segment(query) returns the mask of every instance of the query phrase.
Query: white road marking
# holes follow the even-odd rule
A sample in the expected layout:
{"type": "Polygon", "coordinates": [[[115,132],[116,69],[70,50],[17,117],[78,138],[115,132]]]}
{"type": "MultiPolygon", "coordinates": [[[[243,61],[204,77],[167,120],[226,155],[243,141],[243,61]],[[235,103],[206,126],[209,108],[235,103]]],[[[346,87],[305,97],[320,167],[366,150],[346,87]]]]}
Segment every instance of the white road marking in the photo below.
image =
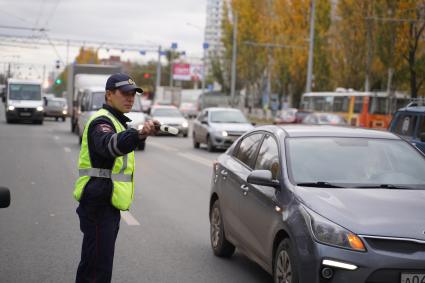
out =
{"type": "Polygon", "coordinates": [[[126,225],[133,226],[139,226],[140,224],[133,216],[130,212],[126,211],[121,211],[121,218],[128,224],[126,225]]]}
{"type": "Polygon", "coordinates": [[[160,149],[168,151],[172,151],[177,152],[178,150],[178,149],[171,147],[161,144],[157,143],[148,143],[148,146],[152,146],[160,149]]]}
{"type": "Polygon", "coordinates": [[[64,147],[65,152],[67,152],[67,153],[71,152],[71,149],[68,147],[64,147]]]}
{"type": "Polygon", "coordinates": [[[190,153],[178,153],[178,155],[189,160],[196,162],[209,167],[212,167],[213,163],[213,161],[207,159],[190,153]]]}
{"type": "Polygon", "coordinates": [[[55,135],[53,138],[56,140],[59,140],[60,138],[60,137],[55,135]]]}

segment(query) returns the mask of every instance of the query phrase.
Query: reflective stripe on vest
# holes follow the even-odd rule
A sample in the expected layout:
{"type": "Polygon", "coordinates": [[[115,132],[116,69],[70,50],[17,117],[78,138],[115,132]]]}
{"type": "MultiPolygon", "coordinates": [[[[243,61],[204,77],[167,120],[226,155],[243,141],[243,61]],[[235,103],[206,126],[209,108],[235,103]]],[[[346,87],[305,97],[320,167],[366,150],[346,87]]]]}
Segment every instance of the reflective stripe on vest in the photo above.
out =
{"type": "Polygon", "coordinates": [[[117,134],[125,130],[124,126],[110,113],[105,109],[101,109],[94,114],[89,120],[86,125],[83,134],[79,162],[79,177],[76,182],[74,192],[74,198],[78,201],[80,200],[86,185],[91,177],[105,178],[112,179],[113,187],[111,198],[112,205],[118,209],[123,210],[128,210],[133,199],[134,189],[134,180],[133,176],[135,163],[134,152],[131,152],[125,155],[116,157],[112,169],[93,168],[91,163],[88,145],[88,130],[89,126],[93,120],[101,116],[107,116],[112,121],[117,134]]]}

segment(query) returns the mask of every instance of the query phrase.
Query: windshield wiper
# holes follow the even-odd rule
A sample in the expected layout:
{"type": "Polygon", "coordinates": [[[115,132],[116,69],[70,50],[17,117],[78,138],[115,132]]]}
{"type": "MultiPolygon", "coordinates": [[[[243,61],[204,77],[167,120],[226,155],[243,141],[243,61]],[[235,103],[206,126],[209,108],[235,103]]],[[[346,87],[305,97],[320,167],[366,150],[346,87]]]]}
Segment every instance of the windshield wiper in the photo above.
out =
{"type": "Polygon", "coordinates": [[[384,184],[371,184],[373,185],[368,185],[356,186],[353,188],[375,188],[392,189],[405,189],[410,190],[419,189],[417,188],[402,185],[384,184]]]}
{"type": "Polygon", "coordinates": [[[312,187],[329,188],[344,188],[344,187],[331,183],[327,182],[319,181],[317,182],[310,182],[298,183],[295,185],[300,186],[312,187]]]}

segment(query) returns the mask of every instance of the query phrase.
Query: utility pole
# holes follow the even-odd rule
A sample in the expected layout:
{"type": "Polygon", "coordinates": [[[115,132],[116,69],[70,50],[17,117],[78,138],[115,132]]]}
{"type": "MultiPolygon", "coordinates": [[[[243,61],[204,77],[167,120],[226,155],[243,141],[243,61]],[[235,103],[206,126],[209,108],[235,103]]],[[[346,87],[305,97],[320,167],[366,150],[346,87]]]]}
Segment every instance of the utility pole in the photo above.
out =
{"type": "Polygon", "coordinates": [[[312,88],[313,63],[314,49],[314,36],[315,16],[315,0],[311,0],[311,4],[310,23],[310,30],[309,49],[308,64],[307,75],[306,88],[306,92],[311,92],[312,88]]]}
{"type": "Polygon", "coordinates": [[[370,90],[370,72],[372,57],[372,53],[371,48],[372,48],[371,29],[371,21],[370,19],[366,19],[367,31],[367,56],[366,69],[365,88],[365,92],[369,92],[370,90]]]}
{"type": "Polygon", "coordinates": [[[237,50],[237,30],[238,16],[236,12],[234,14],[233,33],[233,37],[232,56],[231,77],[231,106],[235,105],[234,104],[234,102],[236,83],[236,70],[237,50]]]}
{"type": "Polygon", "coordinates": [[[203,58],[202,75],[202,90],[203,94],[205,92],[205,88],[206,72],[206,56],[207,50],[209,46],[210,45],[206,42],[204,42],[203,47],[203,58]]]}
{"type": "Polygon", "coordinates": [[[67,41],[66,48],[66,65],[70,64],[69,63],[69,47],[70,43],[68,39],[67,41]]]}
{"type": "Polygon", "coordinates": [[[162,49],[160,45],[158,48],[158,58],[156,74],[156,88],[155,92],[157,91],[160,86],[161,82],[161,55],[162,49]]]}

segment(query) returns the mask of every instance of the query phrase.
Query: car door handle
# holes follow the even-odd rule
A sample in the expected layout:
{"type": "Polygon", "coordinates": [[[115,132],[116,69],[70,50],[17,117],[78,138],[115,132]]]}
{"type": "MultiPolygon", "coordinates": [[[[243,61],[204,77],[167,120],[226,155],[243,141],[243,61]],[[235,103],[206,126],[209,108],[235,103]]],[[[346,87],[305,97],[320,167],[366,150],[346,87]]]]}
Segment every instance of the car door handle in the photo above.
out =
{"type": "Polygon", "coordinates": [[[228,174],[229,173],[225,170],[221,170],[221,172],[220,172],[222,176],[227,176],[228,174]]]}

